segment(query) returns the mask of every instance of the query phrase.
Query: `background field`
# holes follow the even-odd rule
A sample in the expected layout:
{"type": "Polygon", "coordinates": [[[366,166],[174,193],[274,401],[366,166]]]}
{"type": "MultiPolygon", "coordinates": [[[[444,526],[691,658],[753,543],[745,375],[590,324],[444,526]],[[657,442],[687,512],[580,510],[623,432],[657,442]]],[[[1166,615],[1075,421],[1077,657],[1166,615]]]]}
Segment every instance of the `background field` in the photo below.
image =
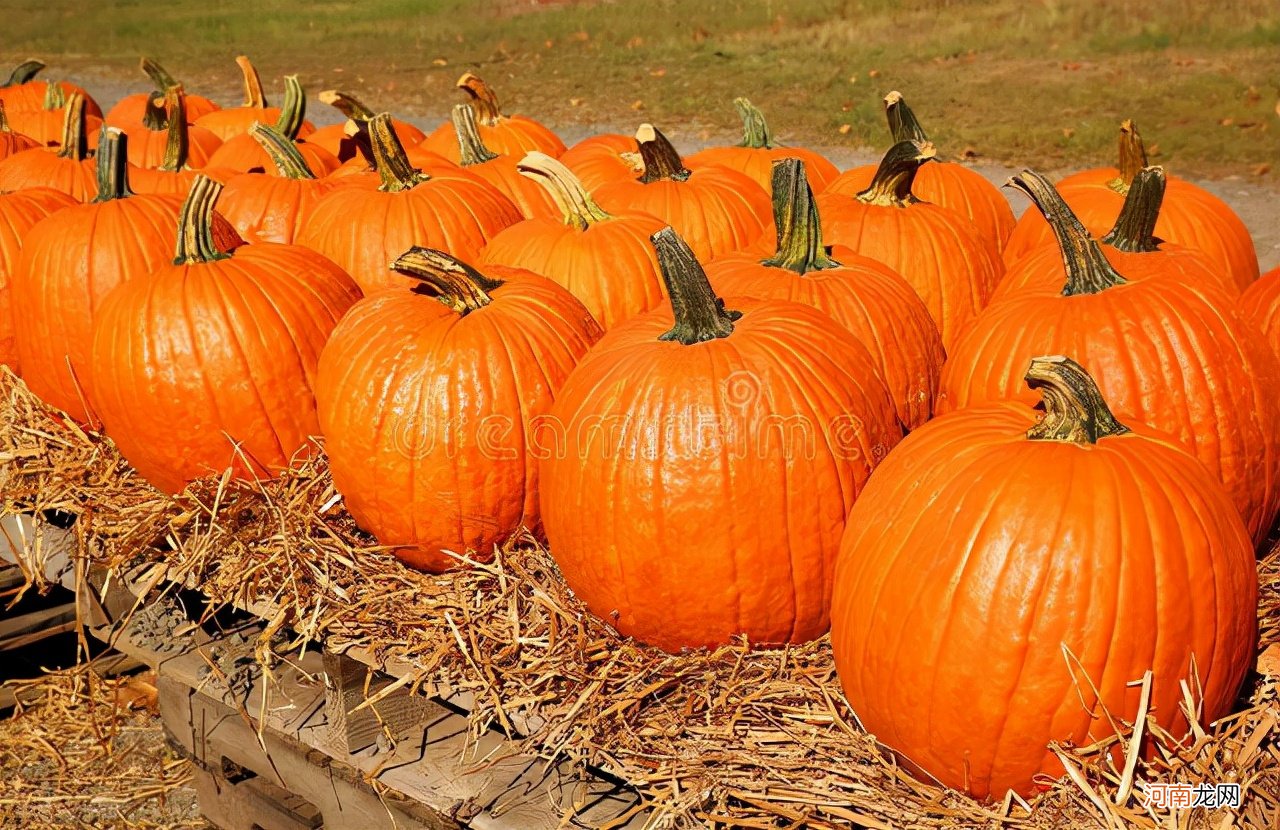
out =
{"type": "Polygon", "coordinates": [[[729,138],[737,128],[731,98],[744,94],[763,107],[782,138],[827,147],[883,148],[886,142],[879,98],[892,88],[903,91],[945,154],[1057,170],[1103,162],[1112,156],[1118,120],[1132,116],[1153,146],[1156,160],[1187,176],[1275,181],[1269,166],[1280,160],[1280,6],[1276,0],[771,0],[624,0],[589,2],[510,0],[331,0],[304,3],[275,0],[93,0],[8,0],[0,56],[11,63],[35,55],[49,62],[51,74],[81,80],[107,100],[127,88],[146,88],[135,62],[144,53],[158,58],[195,90],[234,97],[237,75],[231,59],[242,52],[256,58],[270,91],[279,91],[279,75],[297,71],[310,91],[339,86],[374,105],[429,119],[440,117],[459,99],[451,84],[463,70],[474,69],[497,87],[508,110],[533,114],[576,137],[594,129],[629,130],[649,119],[686,145],[729,138]]]}

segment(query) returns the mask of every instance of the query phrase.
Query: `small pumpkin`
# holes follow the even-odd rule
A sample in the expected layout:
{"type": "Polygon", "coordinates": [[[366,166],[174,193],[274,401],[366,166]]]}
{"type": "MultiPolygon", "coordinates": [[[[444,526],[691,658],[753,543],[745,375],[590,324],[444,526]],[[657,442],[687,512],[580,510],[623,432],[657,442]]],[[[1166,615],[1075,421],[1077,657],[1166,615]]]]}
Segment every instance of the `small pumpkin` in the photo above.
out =
{"type": "MultiPolygon", "coordinates": [[[[11,128],[35,141],[39,146],[58,149],[63,146],[66,110],[69,97],[60,85],[50,83],[47,87],[46,99],[39,108],[29,109],[11,108],[8,116],[11,128]]],[[[97,135],[103,124],[101,117],[89,114],[87,108],[84,117],[84,130],[88,148],[92,151],[96,146],[97,135]]]]}
{"type": "MultiPolygon", "coordinates": [[[[282,109],[268,105],[257,70],[247,56],[242,55],[235,58],[241,73],[245,96],[244,103],[238,107],[229,107],[205,114],[194,121],[196,125],[213,132],[224,142],[247,132],[254,122],[277,123],[282,115],[282,109]]],[[[314,125],[304,120],[298,127],[296,137],[303,138],[315,130],[314,125]]]]}
{"type": "Polygon", "coordinates": [[[850,514],[834,578],[831,642],[841,686],[865,730],[943,784],[985,799],[999,799],[1010,790],[1027,797],[1043,787],[1037,777],[1064,773],[1050,741],[1082,746],[1114,737],[1113,722],[1148,717],[1178,740],[1188,731],[1182,684],[1194,683],[1202,724],[1227,715],[1255,654],[1257,584],[1252,545],[1226,493],[1197,461],[1168,439],[1111,414],[1105,395],[1079,364],[1062,357],[1039,357],[1025,371],[1025,384],[1042,401],[1043,417],[1025,403],[1006,402],[942,415],[908,437],[875,472],[850,514]]]}
{"type": "MultiPolygon", "coordinates": [[[[456,87],[467,95],[476,111],[481,140],[495,153],[520,157],[533,149],[557,157],[565,152],[565,144],[552,130],[535,120],[522,115],[506,115],[502,113],[496,93],[485,81],[472,73],[466,72],[457,80],[456,87]]],[[[444,123],[427,135],[422,144],[424,149],[458,163],[460,156],[452,124],[444,123]]]]}
{"type": "Polygon", "coordinates": [[[129,138],[129,162],[137,167],[147,169],[163,169],[168,164],[172,170],[187,167],[198,169],[204,167],[222,145],[222,140],[208,130],[190,124],[187,114],[187,96],[179,85],[167,87],[162,97],[149,100],[141,120],[123,128],[129,138]],[[174,133],[186,133],[182,138],[185,157],[176,168],[170,156],[176,151],[174,133]],[[169,113],[177,113],[180,120],[174,122],[169,113]]]}
{"type": "Polygon", "coordinates": [[[641,178],[644,173],[644,164],[634,135],[607,133],[587,137],[566,150],[559,159],[582,183],[587,192],[593,194],[604,184],[641,178]]]}
{"type": "Polygon", "coordinates": [[[55,152],[39,147],[18,152],[0,161],[0,192],[10,192],[28,188],[47,187],[64,192],[81,202],[92,200],[96,192],[96,173],[92,162],[85,163],[90,156],[86,133],[85,100],[78,95],[72,95],[64,109],[63,134],[59,149],[55,152]]]}
{"type": "MultiPolygon", "coordinates": [[[[183,88],[183,84],[172,76],[157,60],[144,56],[140,62],[140,69],[152,82],[154,91],[128,95],[120,99],[107,113],[104,118],[105,123],[129,132],[149,119],[155,121],[157,117],[152,111],[157,99],[161,99],[167,109],[160,114],[159,121],[167,122],[171,110],[166,92],[173,87],[183,88]]],[[[193,122],[204,115],[222,109],[218,104],[201,95],[185,94],[186,119],[193,122]]]]}
{"type": "Polygon", "coordinates": [[[94,403],[107,432],[125,458],[155,487],[173,494],[194,479],[231,469],[234,477],[252,479],[274,475],[310,448],[311,437],[319,432],[313,386],[319,355],[336,322],[361,295],[352,280],[329,260],[299,246],[257,243],[220,251],[213,232],[214,205],[222,186],[200,175],[183,205],[175,260],[141,277],[126,281],[108,295],[94,324],[91,372],[94,403]]]}
{"type": "MultiPolygon", "coordinates": [[[[295,143],[297,150],[313,174],[319,177],[329,174],[340,165],[339,159],[327,150],[299,137],[301,127],[305,123],[306,97],[297,75],[289,75],[284,78],[286,89],[284,103],[274,124],[276,131],[295,143]]],[[[253,127],[251,123],[245,130],[222,143],[203,165],[209,175],[224,182],[235,173],[253,172],[274,175],[277,169],[271,156],[247,131],[253,127]]]]}
{"type": "Polygon", "coordinates": [[[776,142],[763,113],[746,98],[738,97],[733,102],[742,121],[743,140],[737,145],[706,148],[687,157],[685,161],[691,169],[710,164],[721,165],[745,174],[767,191],[772,187],[774,161],[786,158],[798,158],[804,162],[810,186],[815,193],[824,190],[828,184],[839,176],[839,169],[821,154],[805,148],[785,146],[776,142]]]}
{"type": "Polygon", "coordinates": [[[139,166],[131,175],[132,186],[139,194],[172,195],[186,197],[198,173],[192,162],[201,159],[200,151],[193,157],[191,142],[193,131],[206,143],[203,161],[207,163],[214,141],[221,142],[209,132],[191,124],[185,114],[185,94],[180,87],[170,87],[166,92],[166,105],[167,115],[163,148],[157,147],[159,135],[148,131],[144,139],[147,144],[143,160],[154,163],[159,156],[159,162],[153,166],[139,166]]]}
{"type": "Polygon", "coordinates": [[[102,112],[95,100],[82,88],[69,82],[49,82],[36,79],[36,75],[46,68],[46,64],[38,60],[30,59],[16,66],[6,81],[0,84],[0,103],[12,111],[21,110],[37,110],[43,107],[50,94],[50,87],[58,87],[56,94],[68,99],[75,94],[81,95],[85,100],[86,114],[94,118],[102,118],[102,112]]]}
{"type": "Polygon", "coordinates": [[[333,480],[353,518],[383,544],[395,546],[398,558],[417,568],[438,572],[460,564],[448,551],[490,561],[495,547],[525,528],[539,530],[539,473],[532,432],[545,416],[565,379],[601,332],[579,301],[552,282],[525,270],[486,265],[483,273],[442,252],[414,246],[391,265],[415,285],[379,293],[356,305],[335,331],[320,360],[316,390],[333,480]]]}
{"type": "MultiPolygon", "coordinates": [[[[322,102],[337,109],[346,118],[344,122],[320,127],[307,137],[307,141],[328,151],[344,163],[360,154],[360,147],[355,137],[346,131],[349,122],[367,123],[377,114],[351,94],[335,90],[326,90],[319,93],[317,97],[322,102]]],[[[392,126],[403,146],[408,150],[420,143],[425,137],[425,133],[411,123],[393,118],[392,126]]]]}

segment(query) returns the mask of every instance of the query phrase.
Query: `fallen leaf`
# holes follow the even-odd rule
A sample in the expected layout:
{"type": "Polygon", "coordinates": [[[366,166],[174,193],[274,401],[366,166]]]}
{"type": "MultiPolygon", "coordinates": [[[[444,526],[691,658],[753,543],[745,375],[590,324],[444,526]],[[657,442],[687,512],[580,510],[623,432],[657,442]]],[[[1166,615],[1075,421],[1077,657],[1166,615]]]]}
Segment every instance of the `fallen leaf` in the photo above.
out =
{"type": "Polygon", "coordinates": [[[853,103],[848,101],[842,103],[841,108],[841,112],[850,112],[853,108],[853,103]]]}
{"type": "Polygon", "coordinates": [[[1220,119],[1219,124],[1222,126],[1230,126],[1234,123],[1234,119],[1230,117],[1220,119]]]}
{"type": "MultiPolygon", "coordinates": [[[[339,67],[337,68],[333,68],[331,71],[335,73],[343,73],[346,69],[339,67]]],[[[1277,103],[1277,111],[1280,115],[1280,103],[1277,103]]]]}
{"type": "Polygon", "coordinates": [[[444,58],[435,58],[432,62],[433,65],[438,66],[444,66],[448,65],[448,61],[444,58]]]}
{"type": "Polygon", "coordinates": [[[121,686],[115,690],[116,705],[127,710],[142,709],[158,712],[158,691],[155,685],[156,675],[149,671],[131,677],[121,686]]]}
{"type": "Polygon", "coordinates": [[[704,28],[698,25],[693,31],[692,36],[695,43],[700,43],[705,41],[711,34],[704,28]]]}
{"type": "Polygon", "coordinates": [[[554,47],[554,42],[552,39],[548,39],[544,41],[544,46],[546,49],[550,49],[554,47]]]}
{"type": "Polygon", "coordinates": [[[973,146],[967,146],[961,151],[961,157],[968,159],[978,158],[980,154],[973,146]]]}
{"type": "Polygon", "coordinates": [[[643,109],[644,105],[642,100],[637,99],[630,106],[631,109],[637,111],[643,109]]]}
{"type": "Polygon", "coordinates": [[[569,102],[571,106],[579,106],[583,102],[583,98],[570,98],[569,102]]]}
{"type": "Polygon", "coordinates": [[[868,78],[876,78],[880,76],[880,71],[876,69],[872,69],[868,71],[868,78]]]}
{"type": "Polygon", "coordinates": [[[667,71],[665,68],[661,68],[654,70],[650,71],[650,75],[654,77],[662,77],[666,75],[667,71]]]}
{"type": "Polygon", "coordinates": [[[1083,66],[1083,64],[1079,62],[1063,62],[1062,65],[1062,69],[1068,71],[1075,71],[1080,70],[1083,66]]]}
{"type": "Polygon", "coordinates": [[[1263,163],[1253,167],[1253,174],[1256,176],[1266,176],[1271,170],[1271,164],[1267,163],[1263,163]]]}
{"type": "Polygon", "coordinates": [[[1259,90],[1254,86],[1249,86],[1245,93],[1244,97],[1245,103],[1252,105],[1257,103],[1261,97],[1259,90]]]}
{"type": "Polygon", "coordinates": [[[1069,139],[1073,137],[1076,131],[1072,128],[1067,127],[1062,129],[1062,134],[1064,138],[1069,139]]]}
{"type": "Polygon", "coordinates": [[[845,123],[838,128],[838,132],[843,135],[847,135],[851,132],[852,128],[851,124],[845,123]]]}
{"type": "MultiPolygon", "coordinates": [[[[854,75],[849,77],[849,83],[854,84],[858,83],[858,76],[854,75]]],[[[1280,114],[1280,101],[1277,104],[1277,114],[1280,114]]]]}
{"type": "Polygon", "coordinates": [[[585,31],[579,31],[574,33],[570,36],[574,41],[583,42],[590,40],[590,34],[585,31]]]}
{"type": "Polygon", "coordinates": [[[631,49],[638,48],[644,44],[644,39],[639,36],[634,36],[625,43],[626,48],[631,49]]]}

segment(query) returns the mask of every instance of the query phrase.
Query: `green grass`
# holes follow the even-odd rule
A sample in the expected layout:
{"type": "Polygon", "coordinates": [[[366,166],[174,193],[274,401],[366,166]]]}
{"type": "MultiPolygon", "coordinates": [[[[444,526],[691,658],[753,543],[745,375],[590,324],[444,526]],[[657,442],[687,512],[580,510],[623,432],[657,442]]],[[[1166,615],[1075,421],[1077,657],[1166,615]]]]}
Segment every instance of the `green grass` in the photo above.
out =
{"type": "Polygon", "coordinates": [[[1188,174],[1249,173],[1260,164],[1280,161],[1280,4],[1272,0],[1097,0],[795,0],[639,0],[535,6],[527,0],[322,0],[312,3],[235,0],[188,2],[47,0],[7,15],[3,57],[11,61],[38,55],[65,73],[143,81],[134,68],[140,54],[154,55],[194,88],[230,89],[236,79],[231,57],[252,54],[272,90],[280,73],[299,72],[310,90],[339,85],[381,107],[442,116],[458,98],[450,85],[463,70],[475,70],[498,88],[507,107],[559,125],[594,124],[630,131],[640,120],[651,120],[680,141],[722,139],[736,128],[731,98],[744,94],[765,109],[776,132],[790,142],[882,148],[887,141],[878,99],[890,89],[901,89],[945,154],[969,149],[990,160],[1050,167],[1080,166],[1109,159],[1119,119],[1132,116],[1159,153],[1156,159],[1188,174]]]}

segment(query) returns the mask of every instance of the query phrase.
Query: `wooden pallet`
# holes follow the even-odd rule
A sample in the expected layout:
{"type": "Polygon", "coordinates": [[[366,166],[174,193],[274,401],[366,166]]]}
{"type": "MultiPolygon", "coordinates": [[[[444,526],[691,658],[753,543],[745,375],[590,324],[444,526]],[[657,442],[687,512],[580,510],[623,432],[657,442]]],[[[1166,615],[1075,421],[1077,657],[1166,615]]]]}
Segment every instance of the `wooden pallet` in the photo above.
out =
{"type": "Polygon", "coordinates": [[[413,693],[397,684],[410,668],[383,665],[361,649],[338,654],[317,648],[288,656],[264,674],[252,652],[273,610],[250,608],[243,621],[224,631],[200,627],[164,587],[163,569],[151,567],[109,578],[104,570],[75,561],[72,534],[46,524],[11,517],[2,521],[23,523],[25,547],[0,547],[0,555],[76,590],[80,618],[91,634],[157,671],[161,718],[171,742],[192,761],[202,813],[224,830],[298,830],[323,827],[327,830],[458,830],[536,830],[559,827],[568,808],[575,807],[573,826],[639,828],[646,819],[634,791],[602,775],[582,775],[566,764],[551,764],[517,752],[511,741],[495,730],[473,735],[469,721],[470,697],[438,687],[432,697],[413,693]]]}

